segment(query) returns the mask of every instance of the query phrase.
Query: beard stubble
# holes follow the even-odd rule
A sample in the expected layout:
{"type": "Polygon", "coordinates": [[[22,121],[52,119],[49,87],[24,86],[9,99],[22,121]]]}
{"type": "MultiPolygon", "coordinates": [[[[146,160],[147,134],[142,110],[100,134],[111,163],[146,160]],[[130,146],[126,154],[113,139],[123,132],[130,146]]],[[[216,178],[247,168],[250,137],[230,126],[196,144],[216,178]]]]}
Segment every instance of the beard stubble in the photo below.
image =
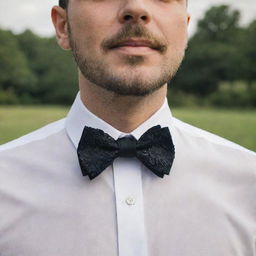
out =
{"type": "MultiPolygon", "coordinates": [[[[70,24],[68,24],[70,43],[73,56],[79,69],[85,78],[93,84],[118,95],[123,96],[145,96],[149,95],[163,87],[164,85],[174,77],[177,72],[184,57],[185,49],[177,50],[173,49],[173,53],[170,59],[166,61],[159,67],[159,71],[147,79],[143,78],[142,73],[135,69],[145,62],[145,56],[124,56],[124,62],[127,66],[127,69],[120,74],[110,69],[108,64],[102,59],[98,59],[84,52],[83,55],[73,36],[70,24]]],[[[141,38],[145,40],[149,40],[155,47],[159,54],[165,55],[167,51],[167,43],[163,40],[158,38],[148,31],[143,25],[127,23],[117,34],[104,40],[101,44],[102,51],[106,53],[115,45],[132,37],[141,38]]]]}

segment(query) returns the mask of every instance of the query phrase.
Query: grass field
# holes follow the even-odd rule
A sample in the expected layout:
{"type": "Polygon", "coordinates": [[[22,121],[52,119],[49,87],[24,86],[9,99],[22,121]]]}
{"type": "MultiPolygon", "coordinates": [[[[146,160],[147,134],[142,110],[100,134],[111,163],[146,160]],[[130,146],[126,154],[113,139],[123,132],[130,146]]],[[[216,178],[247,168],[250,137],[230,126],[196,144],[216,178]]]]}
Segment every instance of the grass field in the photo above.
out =
{"type": "MultiPolygon", "coordinates": [[[[186,122],[214,133],[228,139],[252,150],[256,152],[256,111],[240,110],[224,110],[195,108],[189,109],[176,108],[178,109],[173,109],[173,115],[178,118],[186,122]]],[[[14,107],[4,106],[0,106],[0,144],[2,144],[19,137],[46,124],[64,117],[68,111],[68,108],[64,107],[49,106],[45,107],[24,107],[18,106],[14,107]]]]}

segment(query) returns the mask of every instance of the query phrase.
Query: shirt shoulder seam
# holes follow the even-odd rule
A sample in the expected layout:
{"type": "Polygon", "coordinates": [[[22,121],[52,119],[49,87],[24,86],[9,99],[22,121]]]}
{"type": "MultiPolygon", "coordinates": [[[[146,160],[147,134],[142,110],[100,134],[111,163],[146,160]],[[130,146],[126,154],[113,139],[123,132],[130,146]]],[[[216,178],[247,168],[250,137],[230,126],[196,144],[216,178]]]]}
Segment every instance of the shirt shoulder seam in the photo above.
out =
{"type": "Polygon", "coordinates": [[[52,123],[46,125],[38,129],[18,138],[4,144],[0,145],[0,153],[6,151],[14,149],[20,147],[24,146],[33,142],[39,141],[57,133],[64,129],[65,118],[59,120],[52,123]]]}
{"type": "Polygon", "coordinates": [[[204,139],[214,144],[222,145],[223,146],[244,152],[246,152],[256,156],[256,153],[234,142],[228,140],[218,135],[214,134],[210,132],[194,126],[184,122],[178,119],[173,117],[175,126],[176,126],[186,132],[195,137],[204,139]],[[218,140],[214,140],[214,138],[216,139],[218,140]]]}

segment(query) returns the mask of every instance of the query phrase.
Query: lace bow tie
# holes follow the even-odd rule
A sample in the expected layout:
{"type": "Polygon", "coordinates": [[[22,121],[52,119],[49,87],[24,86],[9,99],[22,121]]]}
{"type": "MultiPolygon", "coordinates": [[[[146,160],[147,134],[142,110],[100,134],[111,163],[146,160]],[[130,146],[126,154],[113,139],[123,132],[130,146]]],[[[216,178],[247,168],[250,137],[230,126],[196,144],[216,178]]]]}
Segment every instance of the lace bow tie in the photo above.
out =
{"type": "Polygon", "coordinates": [[[165,174],[169,175],[175,154],[174,147],[168,127],[163,128],[159,125],[151,128],[142,135],[139,140],[131,136],[120,138],[116,140],[106,133],[101,130],[85,126],[83,133],[78,146],[77,152],[81,169],[84,176],[88,175],[90,179],[93,179],[106,169],[118,157],[136,157],[149,169],[159,177],[163,178],[165,174]]]}

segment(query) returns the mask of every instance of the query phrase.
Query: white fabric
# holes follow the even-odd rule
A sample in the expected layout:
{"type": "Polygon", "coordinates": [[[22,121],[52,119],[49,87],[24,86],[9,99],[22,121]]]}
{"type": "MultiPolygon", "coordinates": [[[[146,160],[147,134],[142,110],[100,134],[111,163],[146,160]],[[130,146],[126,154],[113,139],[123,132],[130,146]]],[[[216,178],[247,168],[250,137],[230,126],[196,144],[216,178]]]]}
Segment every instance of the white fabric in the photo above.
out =
{"type": "Polygon", "coordinates": [[[84,125],[102,129],[116,139],[125,135],[91,113],[82,104],[79,93],[66,119],[54,123],[10,143],[0,146],[0,256],[7,256],[120,256],[256,256],[256,154],[224,139],[184,123],[172,117],[167,100],[158,112],[130,134],[138,139],[147,129],[159,124],[163,127],[169,127],[175,145],[176,155],[170,175],[160,179],[135,159],[119,158],[99,176],[90,182],[89,177],[83,177],[77,159],[76,150],[84,125]]]}

